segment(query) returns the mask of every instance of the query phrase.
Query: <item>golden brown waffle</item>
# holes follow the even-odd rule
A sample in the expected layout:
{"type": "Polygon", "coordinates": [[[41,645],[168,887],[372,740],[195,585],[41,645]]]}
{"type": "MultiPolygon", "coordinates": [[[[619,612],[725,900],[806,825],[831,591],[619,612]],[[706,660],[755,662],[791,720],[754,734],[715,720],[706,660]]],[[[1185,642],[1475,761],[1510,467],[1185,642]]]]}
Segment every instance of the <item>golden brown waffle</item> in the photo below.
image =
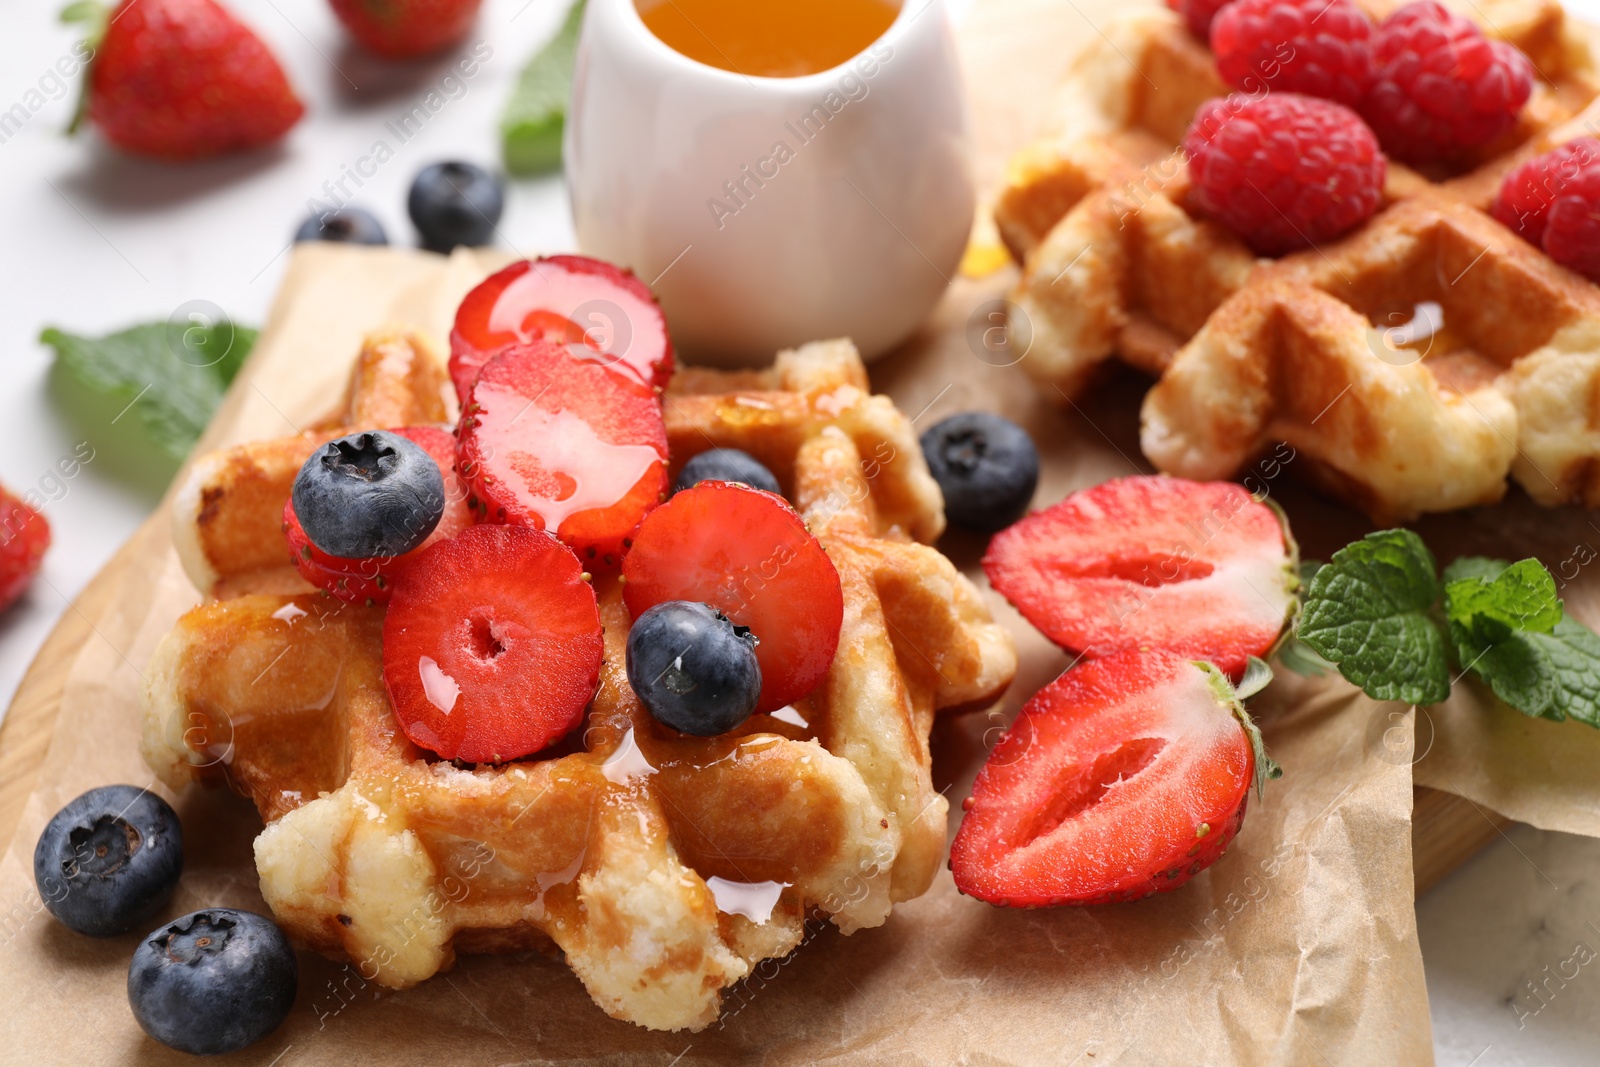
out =
{"type": "Polygon", "coordinates": [[[1532,155],[1600,128],[1597,85],[1587,44],[1553,0],[1503,0],[1466,9],[1491,33],[1523,49],[1542,75],[1517,127],[1458,172],[1422,174],[1391,162],[1383,211],[1340,241],[1275,261],[1258,259],[1228,230],[1187,211],[1187,176],[1178,143],[1201,102],[1226,92],[1208,50],[1168,11],[1123,19],[1082,57],[1062,91],[1057,133],[1018,154],[996,207],[997,227],[1024,270],[1013,296],[1012,325],[1027,353],[1021,364],[1053,400],[1071,402],[1113,355],[1161,380],[1143,406],[1142,446],[1148,459],[1166,473],[1205,478],[1232,477],[1275,439],[1292,443],[1320,483],[1386,522],[1498,500],[1510,474],[1540,503],[1600,505],[1600,444],[1586,398],[1600,394],[1600,313],[1595,285],[1555,265],[1485,213],[1507,170],[1532,155]],[[1444,323],[1421,343],[1395,345],[1393,328],[1409,323],[1427,303],[1444,323]]]}
{"type": "MultiPolygon", "coordinates": [[[[596,578],[606,638],[606,667],[583,728],[555,749],[507,765],[466,767],[438,760],[409,742],[392,716],[382,679],[380,607],[344,606],[320,593],[243,593],[284,579],[263,565],[284,551],[277,515],[308,445],[301,439],[245,446],[201,460],[181,498],[205,502],[177,512],[181,541],[203,554],[189,566],[222,593],[183,617],[158,648],[149,671],[145,757],[169,786],[224,780],[255,802],[267,825],[254,845],[264,898],[291,935],[388,986],[406,987],[452,965],[456,954],[557,945],[598,1004],[612,1016],[656,1029],[702,1028],[717,1017],[721,992],[761,961],[797,947],[808,913],[823,913],[847,933],[884,922],[892,904],[925,891],[945,851],[946,801],[930,784],[928,734],[936,710],[987,705],[1003,691],[1015,670],[1016,652],[969,582],[928,542],[943,529],[942,503],[908,421],[886,398],[870,396],[864,368],[849,342],[826,342],[781,354],[769,373],[681,372],[665,400],[674,464],[717,444],[748,448],[773,469],[838,568],[846,606],[838,654],[824,682],[808,699],[717,738],[692,738],[658,726],[627,685],[623,657],[629,621],[616,578],[596,578]]],[[[413,394],[377,421],[429,413],[443,386],[398,360],[355,384],[340,426],[359,427],[372,389],[413,394]]]]}

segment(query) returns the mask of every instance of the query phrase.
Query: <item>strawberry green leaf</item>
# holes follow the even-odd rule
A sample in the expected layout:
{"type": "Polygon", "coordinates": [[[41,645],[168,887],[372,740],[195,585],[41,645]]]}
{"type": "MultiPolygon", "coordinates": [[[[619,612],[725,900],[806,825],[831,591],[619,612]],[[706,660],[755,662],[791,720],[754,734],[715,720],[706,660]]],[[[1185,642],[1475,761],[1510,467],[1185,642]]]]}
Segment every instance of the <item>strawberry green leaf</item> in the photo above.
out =
{"type": "Polygon", "coordinates": [[[1239,722],[1249,741],[1254,757],[1255,776],[1254,783],[1258,799],[1262,797],[1266,780],[1282,778],[1283,768],[1267,754],[1263,738],[1258,726],[1242,703],[1243,698],[1259,692],[1271,679],[1271,668],[1258,658],[1251,657],[1239,688],[1235,687],[1224,672],[1207,661],[1193,661],[1206,675],[1208,682],[1217,696],[1229,709],[1239,722]]]}
{"type": "Polygon", "coordinates": [[[58,401],[90,434],[123,432],[128,426],[138,429],[137,441],[117,440],[118,447],[131,443],[154,452],[154,462],[175,465],[191,451],[255,340],[256,331],[224,321],[214,325],[185,327],[171,322],[142,324],[97,339],[52,328],[44,330],[39,340],[55,350],[58,401]]]}
{"type": "Polygon", "coordinates": [[[1373,698],[1417,704],[1439,703],[1448,698],[1450,685],[1444,636],[1430,613],[1441,592],[1434,557],[1415,533],[1399,529],[1375,532],[1337,552],[1312,578],[1296,636],[1314,651],[1338,667],[1342,675],[1373,698]]]}
{"type": "MultiPolygon", "coordinates": [[[[91,57],[97,53],[104,36],[110,11],[107,5],[96,0],[76,0],[61,11],[59,17],[62,24],[82,26],[84,33],[84,38],[79,48],[91,57]]],[[[87,116],[93,64],[92,58],[84,68],[73,115],[66,132],[70,135],[78,132],[87,116]]]]}
{"type": "Polygon", "coordinates": [[[564,23],[552,40],[532,58],[522,72],[503,115],[501,125],[503,157],[506,170],[513,175],[532,175],[555,169],[561,165],[561,147],[565,118],[575,67],[577,43],[585,5],[583,0],[578,0],[571,8],[564,23]]]}
{"type": "Polygon", "coordinates": [[[1251,655],[1247,660],[1246,668],[1242,678],[1235,688],[1238,699],[1245,700],[1259,693],[1270,683],[1273,677],[1273,670],[1264,660],[1251,655]]]}

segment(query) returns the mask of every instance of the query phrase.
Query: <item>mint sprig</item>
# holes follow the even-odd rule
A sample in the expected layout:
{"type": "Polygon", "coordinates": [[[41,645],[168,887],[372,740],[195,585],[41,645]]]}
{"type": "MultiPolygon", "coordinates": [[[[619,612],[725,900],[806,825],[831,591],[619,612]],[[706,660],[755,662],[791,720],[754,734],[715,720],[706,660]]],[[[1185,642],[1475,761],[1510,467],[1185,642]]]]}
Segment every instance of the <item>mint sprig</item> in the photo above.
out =
{"type": "Polygon", "coordinates": [[[1413,532],[1393,529],[1372,534],[1341,551],[1312,578],[1297,634],[1299,641],[1337,666],[1342,675],[1375,699],[1434,704],[1448,698],[1451,668],[1478,676],[1505,703],[1530,716],[1560,721],[1571,718],[1600,728],[1600,637],[1565,613],[1552,575],[1537,559],[1510,562],[1470,556],[1454,561],[1439,579],[1432,554],[1413,532]]]}
{"type": "Polygon", "coordinates": [[[1407,530],[1377,531],[1335,553],[1312,577],[1296,636],[1314,651],[1338,667],[1342,675],[1375,699],[1419,704],[1439,703],[1449,696],[1450,683],[1445,638],[1429,613],[1441,594],[1434,557],[1417,535],[1407,530]]]}
{"type": "Polygon", "coordinates": [[[1515,563],[1475,558],[1459,561],[1446,571],[1445,612],[1457,656],[1462,665],[1480,676],[1501,700],[1531,716],[1561,721],[1569,717],[1600,727],[1600,637],[1565,614],[1552,575],[1534,559],[1515,563]]]}
{"type": "Polygon", "coordinates": [[[39,340],[55,350],[56,400],[91,439],[115,452],[128,466],[158,468],[169,473],[191,450],[256,339],[256,331],[224,320],[213,325],[188,325],[170,322],[142,324],[102,337],[90,337],[47,327],[39,340]]]}

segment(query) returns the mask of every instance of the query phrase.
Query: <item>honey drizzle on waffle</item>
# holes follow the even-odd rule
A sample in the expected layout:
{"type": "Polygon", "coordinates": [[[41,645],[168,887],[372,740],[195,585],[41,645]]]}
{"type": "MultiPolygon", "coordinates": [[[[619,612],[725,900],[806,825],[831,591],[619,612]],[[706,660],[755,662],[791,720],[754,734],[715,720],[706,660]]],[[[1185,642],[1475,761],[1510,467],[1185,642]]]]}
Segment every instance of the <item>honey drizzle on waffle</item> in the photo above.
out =
{"type": "MultiPolygon", "coordinates": [[[[658,726],[627,686],[624,664],[629,619],[616,577],[596,577],[607,657],[584,728],[549,752],[503,766],[467,768],[436,760],[409,742],[391,714],[382,680],[381,608],[343,606],[319,593],[253,590],[293,580],[259,562],[284,548],[276,514],[319,434],[239,447],[198,461],[174,515],[186,569],[216,599],[186,614],[159,647],[150,667],[143,751],[168,785],[225,781],[255,802],[267,825],[254,846],[264,897],[290,934],[389,986],[406,987],[450,966],[457,952],[513,951],[555,942],[600,1007],[615,1017],[657,1029],[700,1028],[717,1018],[721,992],[762,959],[787,953],[801,941],[806,914],[819,910],[846,932],[883,923],[892,904],[925,891],[944,853],[946,800],[930,785],[928,735],[935,711],[988,705],[1015,673],[1015,650],[970,583],[927,543],[943,530],[942,502],[909,423],[887,398],[871,396],[862,362],[849,342],[824,342],[781,354],[770,372],[682,371],[664,400],[674,465],[714,445],[747,448],[774,470],[839,570],[846,607],[839,651],[823,685],[799,705],[712,739],[689,738],[658,726]],[[717,886],[734,893],[753,884],[781,889],[765,922],[718,907],[717,886]]],[[[417,338],[389,331],[387,358],[361,358],[339,430],[356,429],[375,392],[400,401],[381,412],[384,426],[432,412],[444,386],[425,366],[437,361],[417,338]]]]}
{"type": "MultiPolygon", "coordinates": [[[[1072,402],[1112,355],[1161,380],[1144,402],[1141,442],[1146,456],[1162,471],[1195,478],[1232,477],[1275,439],[1293,444],[1312,478],[1385,523],[1499,500],[1510,474],[1541,504],[1600,504],[1600,289],[1562,268],[1485,214],[1504,176],[1513,166],[1561,142],[1600,131],[1600,108],[1590,51],[1554,0],[1499,0],[1464,12],[1530,56],[1540,77],[1515,130],[1477,153],[1464,171],[1422,174],[1391,162],[1383,211],[1342,240],[1277,260],[1258,260],[1227,229],[1187,212],[1187,174],[1176,145],[1201,102],[1227,92],[1210,53],[1170,12],[1130,17],[1107,29],[1105,44],[1088,48],[1061,93],[1056,134],[1017,154],[994,212],[1002,238],[1025,269],[1013,297],[1013,324],[1025,321],[1032,340],[1022,367],[1058,402],[1072,402]],[[1397,352],[1382,332],[1426,302],[1443,311],[1444,327],[1426,344],[1397,352]]],[[[1397,5],[1364,4],[1375,18],[1397,5]]]]}

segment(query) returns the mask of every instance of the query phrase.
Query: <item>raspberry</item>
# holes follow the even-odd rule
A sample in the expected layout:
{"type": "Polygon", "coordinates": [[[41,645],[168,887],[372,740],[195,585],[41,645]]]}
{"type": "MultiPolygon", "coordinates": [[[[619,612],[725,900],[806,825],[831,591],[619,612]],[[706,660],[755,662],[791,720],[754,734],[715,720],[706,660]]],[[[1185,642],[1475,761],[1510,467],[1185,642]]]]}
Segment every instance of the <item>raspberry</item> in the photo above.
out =
{"type": "Polygon", "coordinates": [[[1202,104],[1183,142],[1196,207],[1238,233],[1258,254],[1278,254],[1335,237],[1370,217],[1379,205],[1387,164],[1371,131],[1352,110],[1332,102],[1291,93],[1275,93],[1255,100],[1237,93],[1202,104]]]}
{"type": "Polygon", "coordinates": [[[1532,68],[1528,59],[1508,43],[1488,40],[1474,23],[1431,0],[1420,0],[1397,9],[1377,27],[1371,42],[1376,77],[1360,109],[1388,153],[1394,158],[1413,163],[1445,162],[1460,156],[1462,150],[1484,145],[1510,130],[1532,90],[1532,68]]]}
{"type": "MultiPolygon", "coordinates": [[[[1595,281],[1600,281],[1600,163],[1588,162],[1579,167],[1556,191],[1544,215],[1542,248],[1555,261],[1595,281]]],[[[1595,150],[1590,147],[1588,160],[1595,160],[1595,150]]],[[[1588,140],[1590,146],[1600,147],[1595,141],[1588,140]]]]}
{"type": "Polygon", "coordinates": [[[1548,209],[1557,196],[1585,169],[1600,161],[1600,139],[1580,138],[1526,162],[1507,175],[1490,210],[1496,219],[1537,246],[1542,246],[1548,209]]]}
{"type": "Polygon", "coordinates": [[[1191,33],[1203,42],[1208,41],[1213,20],[1220,10],[1232,0],[1166,0],[1168,7],[1182,15],[1191,33]]]}
{"type": "Polygon", "coordinates": [[[1333,100],[1351,107],[1358,107],[1370,86],[1374,72],[1368,42],[1374,28],[1366,15],[1349,0],[1238,0],[1220,11],[1212,25],[1210,41],[1221,77],[1233,87],[1256,94],[1267,88],[1333,100]]]}
{"type": "Polygon", "coordinates": [[[0,487],[0,611],[7,607],[22,595],[39,569],[45,552],[51,541],[49,525],[41,514],[0,487]]]}

